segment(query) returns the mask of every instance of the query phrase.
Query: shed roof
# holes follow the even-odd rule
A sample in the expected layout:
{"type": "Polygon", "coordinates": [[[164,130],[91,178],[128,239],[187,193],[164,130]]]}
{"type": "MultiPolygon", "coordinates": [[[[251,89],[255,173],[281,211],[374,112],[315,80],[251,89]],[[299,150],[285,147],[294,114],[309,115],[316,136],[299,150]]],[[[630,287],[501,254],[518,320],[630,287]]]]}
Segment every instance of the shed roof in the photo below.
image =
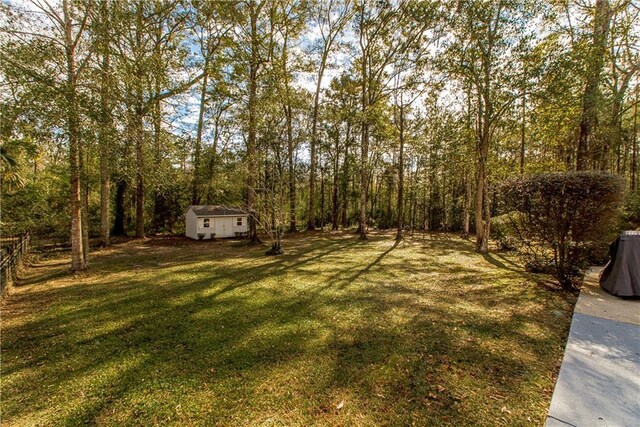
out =
{"type": "Polygon", "coordinates": [[[230,207],[222,205],[192,205],[187,209],[192,209],[197,216],[225,216],[244,215],[248,215],[245,211],[240,208],[236,207],[230,207]]]}

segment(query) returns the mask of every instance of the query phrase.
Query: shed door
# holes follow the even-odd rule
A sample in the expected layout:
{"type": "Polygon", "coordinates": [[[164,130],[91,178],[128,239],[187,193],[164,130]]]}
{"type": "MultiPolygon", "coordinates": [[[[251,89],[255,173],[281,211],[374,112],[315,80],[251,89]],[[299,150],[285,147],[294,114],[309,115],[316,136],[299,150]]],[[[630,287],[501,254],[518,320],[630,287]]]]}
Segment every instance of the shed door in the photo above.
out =
{"type": "Polygon", "coordinates": [[[222,237],[226,236],[226,226],[224,218],[219,218],[219,219],[215,221],[215,232],[217,237],[222,237]]]}

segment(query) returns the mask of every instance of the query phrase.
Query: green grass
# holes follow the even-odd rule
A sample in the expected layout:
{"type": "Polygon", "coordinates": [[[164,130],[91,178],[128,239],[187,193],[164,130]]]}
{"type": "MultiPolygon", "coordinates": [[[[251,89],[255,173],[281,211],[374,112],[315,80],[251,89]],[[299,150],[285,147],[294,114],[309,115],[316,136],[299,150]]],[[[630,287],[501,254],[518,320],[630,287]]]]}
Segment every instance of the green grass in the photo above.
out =
{"type": "Polygon", "coordinates": [[[182,239],[135,240],[92,253],[90,271],[74,276],[68,272],[67,258],[43,259],[30,268],[20,284],[2,304],[2,425],[265,425],[543,425],[566,337],[575,296],[547,288],[540,277],[525,274],[513,259],[500,253],[477,255],[471,243],[449,235],[418,236],[396,245],[389,235],[379,235],[364,243],[347,233],[301,235],[284,243],[285,256],[264,257],[265,246],[247,247],[233,241],[193,242],[182,239]]]}

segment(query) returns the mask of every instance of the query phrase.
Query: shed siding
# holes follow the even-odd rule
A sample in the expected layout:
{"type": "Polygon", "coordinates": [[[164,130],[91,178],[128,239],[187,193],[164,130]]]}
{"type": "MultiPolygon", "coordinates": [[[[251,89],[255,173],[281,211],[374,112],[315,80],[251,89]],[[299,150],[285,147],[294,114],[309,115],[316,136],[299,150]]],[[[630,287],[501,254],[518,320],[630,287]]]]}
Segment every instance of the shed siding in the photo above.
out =
{"type": "Polygon", "coordinates": [[[236,232],[240,232],[245,233],[248,231],[248,216],[238,216],[232,218],[232,227],[234,234],[234,236],[236,232]],[[237,220],[238,218],[242,218],[242,225],[237,225],[237,220]]]}
{"type": "Polygon", "coordinates": [[[189,209],[185,216],[185,235],[193,239],[197,239],[197,217],[193,210],[189,209]]]}
{"type": "Polygon", "coordinates": [[[248,230],[248,215],[226,216],[220,216],[216,217],[208,216],[198,217],[190,208],[185,215],[186,227],[186,236],[194,239],[198,239],[198,234],[202,233],[205,234],[204,239],[210,239],[212,233],[215,233],[215,238],[235,237],[237,233],[246,233],[248,230]],[[209,218],[209,227],[204,227],[204,219],[209,218]],[[237,225],[238,218],[242,218],[242,225],[237,225]]]}
{"type": "Polygon", "coordinates": [[[206,217],[199,217],[197,221],[197,234],[204,233],[204,239],[212,239],[211,233],[216,233],[216,237],[221,237],[217,235],[215,229],[215,225],[220,218],[206,217]],[[209,227],[204,227],[205,218],[209,220],[209,227]]]}

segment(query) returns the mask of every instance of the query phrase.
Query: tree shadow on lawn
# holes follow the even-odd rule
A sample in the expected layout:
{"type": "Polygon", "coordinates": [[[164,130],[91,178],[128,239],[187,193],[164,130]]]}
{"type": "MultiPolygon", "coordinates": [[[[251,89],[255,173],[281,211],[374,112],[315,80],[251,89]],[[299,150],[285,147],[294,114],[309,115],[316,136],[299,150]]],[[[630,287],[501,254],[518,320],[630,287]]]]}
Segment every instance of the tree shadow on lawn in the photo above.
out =
{"type": "Polygon", "coordinates": [[[523,266],[517,264],[510,260],[500,253],[486,253],[482,255],[485,260],[499,269],[504,270],[508,270],[518,274],[521,277],[529,279],[541,288],[542,288],[549,292],[554,292],[569,302],[574,301],[577,297],[577,292],[572,293],[565,290],[560,286],[556,279],[551,279],[551,277],[547,275],[533,275],[535,274],[525,272],[523,266]]]}
{"type": "MultiPolygon", "coordinates": [[[[454,309],[463,302],[463,295],[448,295],[449,305],[431,304],[433,297],[419,288],[396,283],[386,287],[375,281],[361,282],[396,246],[384,250],[364,268],[345,259],[340,260],[355,273],[323,281],[320,273],[299,268],[350,249],[354,241],[320,241],[308,246],[303,243],[290,256],[236,267],[220,264],[229,270],[216,278],[206,277],[214,268],[192,278],[170,279],[178,273],[172,270],[156,275],[154,284],[143,277],[120,284],[108,275],[96,284],[83,283],[39,292],[34,298],[56,295],[48,311],[3,331],[5,391],[4,416],[9,421],[40,414],[51,422],[70,424],[102,421],[110,423],[213,421],[223,424],[256,424],[270,419],[285,423],[341,424],[363,419],[365,424],[421,422],[492,424],[494,415],[517,421],[524,412],[539,420],[545,414],[529,412],[527,405],[511,414],[500,413],[501,400],[487,400],[482,394],[516,395],[548,372],[531,369],[527,360],[544,356],[559,340],[556,330],[540,318],[531,318],[551,336],[538,340],[523,333],[518,316],[497,318],[491,311],[496,298],[469,296],[488,310],[470,313],[454,309]],[[511,343],[506,351],[496,352],[493,346],[506,339],[511,343]],[[310,282],[308,286],[293,283],[298,276],[310,282]],[[343,409],[335,409],[341,400],[347,401],[343,409]]],[[[208,255],[198,255],[191,264],[200,265],[208,255]]],[[[95,264],[95,274],[111,263],[95,264]]]]}

